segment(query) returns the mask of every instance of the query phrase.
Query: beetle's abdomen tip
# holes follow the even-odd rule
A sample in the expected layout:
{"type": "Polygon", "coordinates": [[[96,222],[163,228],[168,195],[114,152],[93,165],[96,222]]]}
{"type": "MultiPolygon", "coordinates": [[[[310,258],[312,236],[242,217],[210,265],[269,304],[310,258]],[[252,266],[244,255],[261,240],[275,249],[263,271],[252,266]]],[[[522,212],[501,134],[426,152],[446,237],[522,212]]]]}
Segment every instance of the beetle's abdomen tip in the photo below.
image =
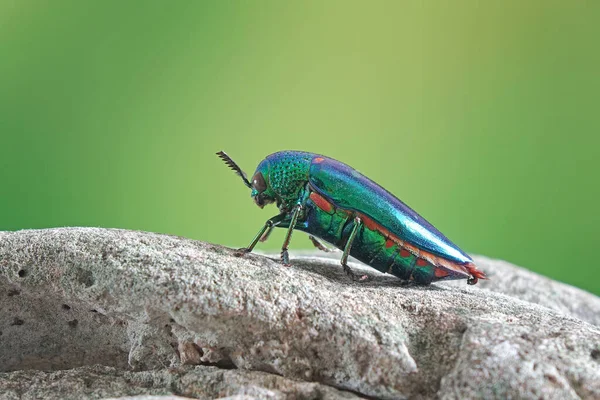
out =
{"type": "Polygon", "coordinates": [[[477,266],[473,263],[468,263],[464,265],[466,269],[470,276],[466,282],[470,285],[474,285],[479,281],[477,280],[481,279],[487,280],[488,279],[484,272],[478,269],[477,266]]]}

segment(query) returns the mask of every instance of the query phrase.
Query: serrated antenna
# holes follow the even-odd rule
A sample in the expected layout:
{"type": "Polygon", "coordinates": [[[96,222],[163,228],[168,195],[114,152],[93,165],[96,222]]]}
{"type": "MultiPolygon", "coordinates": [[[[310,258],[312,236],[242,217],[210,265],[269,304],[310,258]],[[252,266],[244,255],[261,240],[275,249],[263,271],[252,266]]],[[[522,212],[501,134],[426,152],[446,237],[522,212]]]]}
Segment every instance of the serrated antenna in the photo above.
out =
{"type": "Polygon", "coordinates": [[[252,188],[251,184],[248,180],[246,175],[241,169],[225,152],[221,151],[220,151],[215,154],[217,155],[224,161],[226,165],[234,171],[238,175],[241,177],[244,183],[247,187],[252,188]]]}

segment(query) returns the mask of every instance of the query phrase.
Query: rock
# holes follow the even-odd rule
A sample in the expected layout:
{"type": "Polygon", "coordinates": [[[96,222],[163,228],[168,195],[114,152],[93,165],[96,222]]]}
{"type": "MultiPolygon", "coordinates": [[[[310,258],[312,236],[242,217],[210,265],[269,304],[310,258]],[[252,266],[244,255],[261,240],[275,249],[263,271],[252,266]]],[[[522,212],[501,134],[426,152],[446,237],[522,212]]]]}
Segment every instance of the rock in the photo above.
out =
{"type": "MultiPolygon", "coordinates": [[[[190,399],[190,398],[178,396],[171,395],[159,396],[145,395],[141,395],[139,396],[129,396],[114,398],[106,398],[103,400],[160,400],[179,400],[190,399]]],[[[232,397],[228,397],[226,398],[230,398],[232,397]]]]}
{"type": "Polygon", "coordinates": [[[235,369],[227,370],[209,366],[186,367],[137,372],[120,370],[110,367],[96,365],[91,367],[79,367],[69,370],[50,372],[30,370],[5,373],[0,373],[0,399],[12,399],[27,400],[31,399],[60,400],[88,398],[102,399],[106,398],[164,400],[191,398],[207,399],[243,396],[250,398],[281,399],[295,398],[300,399],[316,399],[320,398],[343,399],[359,399],[356,395],[316,383],[293,380],[262,372],[235,369]]]}
{"type": "MultiPolygon", "coordinates": [[[[480,280],[477,287],[504,294],[532,303],[539,304],[598,326],[600,326],[600,302],[597,296],[574,287],[553,280],[501,260],[496,260],[481,256],[475,256],[476,265],[483,266],[490,280],[480,280]]],[[[295,252],[297,256],[305,258],[326,258],[337,260],[341,259],[341,252],[337,251],[329,253],[316,253],[312,251],[295,252]]],[[[447,281],[439,284],[443,286],[460,288],[464,287],[464,281],[447,281]]],[[[275,258],[279,255],[266,253],[269,256],[275,258]]]]}
{"type": "Polygon", "coordinates": [[[66,228],[0,234],[0,372],[0,389],[12,382],[39,382],[40,391],[62,381],[74,396],[175,395],[191,397],[320,398],[352,398],[355,394],[380,398],[600,398],[600,298],[499,261],[478,257],[475,261],[492,279],[472,287],[463,282],[442,283],[424,287],[404,284],[393,277],[356,264],[350,265],[371,277],[367,283],[350,283],[336,260],[311,256],[293,258],[291,269],[259,254],[238,258],[228,248],[181,238],[140,232],[84,228],[66,228]],[[211,370],[222,374],[221,387],[245,387],[227,392],[189,392],[177,390],[211,370]],[[106,376],[118,388],[111,393],[93,390],[106,376]],[[68,379],[70,373],[80,376],[85,385],[68,379]],[[267,378],[283,380],[278,385],[264,383],[267,378]],[[137,385],[133,376],[139,377],[150,386],[137,385]],[[236,373],[245,384],[231,384],[236,373]],[[312,385],[310,390],[301,389],[301,385],[312,385]],[[180,366],[184,364],[204,364],[193,367],[180,366]]]}

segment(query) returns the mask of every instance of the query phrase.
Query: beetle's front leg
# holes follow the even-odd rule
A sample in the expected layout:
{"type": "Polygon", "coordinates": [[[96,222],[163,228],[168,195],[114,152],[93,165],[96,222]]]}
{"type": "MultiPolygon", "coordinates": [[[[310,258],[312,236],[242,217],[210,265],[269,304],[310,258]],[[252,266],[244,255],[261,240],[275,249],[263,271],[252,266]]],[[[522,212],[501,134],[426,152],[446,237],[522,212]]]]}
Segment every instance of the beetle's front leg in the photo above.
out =
{"type": "Polygon", "coordinates": [[[259,241],[262,242],[263,242],[267,241],[275,227],[275,225],[271,225],[264,234],[260,237],[259,241]]]}
{"type": "Polygon", "coordinates": [[[289,260],[289,256],[288,251],[289,245],[293,231],[299,216],[303,208],[303,205],[299,203],[294,208],[292,211],[292,214],[289,225],[284,242],[282,246],[281,255],[281,259],[282,263],[286,266],[290,266],[289,260]]]}
{"type": "Polygon", "coordinates": [[[272,230],[274,226],[278,224],[286,217],[287,213],[281,213],[267,220],[264,225],[254,238],[248,247],[238,249],[235,254],[237,256],[241,256],[245,254],[250,253],[256,245],[260,239],[272,230]]]}

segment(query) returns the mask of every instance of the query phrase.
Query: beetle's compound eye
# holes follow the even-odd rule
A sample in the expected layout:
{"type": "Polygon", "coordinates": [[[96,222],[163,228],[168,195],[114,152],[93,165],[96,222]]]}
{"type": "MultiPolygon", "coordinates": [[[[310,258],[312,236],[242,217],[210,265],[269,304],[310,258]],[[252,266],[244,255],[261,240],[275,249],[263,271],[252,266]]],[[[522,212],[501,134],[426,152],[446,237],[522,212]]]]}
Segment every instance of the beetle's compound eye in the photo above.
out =
{"type": "Polygon", "coordinates": [[[259,193],[260,193],[264,192],[267,188],[264,178],[261,172],[258,172],[253,176],[252,181],[252,185],[255,190],[259,193]]]}

